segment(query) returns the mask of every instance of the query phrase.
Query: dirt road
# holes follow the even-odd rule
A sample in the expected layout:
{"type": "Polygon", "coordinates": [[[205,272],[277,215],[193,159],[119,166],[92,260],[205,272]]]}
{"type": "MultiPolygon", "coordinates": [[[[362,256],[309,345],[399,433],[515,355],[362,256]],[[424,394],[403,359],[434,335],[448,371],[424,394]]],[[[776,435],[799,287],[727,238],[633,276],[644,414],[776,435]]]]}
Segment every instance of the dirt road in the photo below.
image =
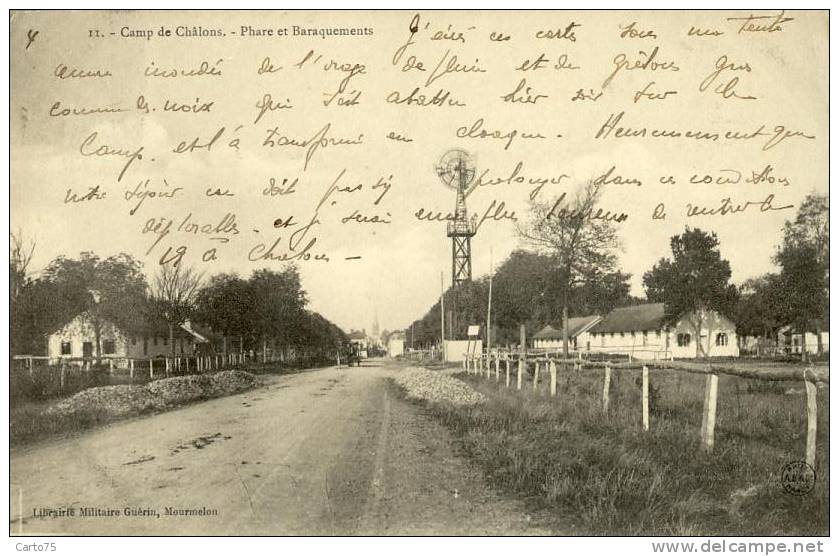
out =
{"type": "Polygon", "coordinates": [[[518,503],[501,498],[486,486],[479,472],[456,454],[449,432],[423,414],[421,409],[396,397],[386,378],[400,371],[398,366],[368,361],[363,368],[332,368],[267,378],[265,386],[243,394],[204,402],[175,411],[119,423],[71,437],[11,451],[11,534],[174,535],[543,534],[550,532],[536,526],[518,503]],[[45,515],[52,511],[61,514],[72,508],[74,515],[45,515]]]}

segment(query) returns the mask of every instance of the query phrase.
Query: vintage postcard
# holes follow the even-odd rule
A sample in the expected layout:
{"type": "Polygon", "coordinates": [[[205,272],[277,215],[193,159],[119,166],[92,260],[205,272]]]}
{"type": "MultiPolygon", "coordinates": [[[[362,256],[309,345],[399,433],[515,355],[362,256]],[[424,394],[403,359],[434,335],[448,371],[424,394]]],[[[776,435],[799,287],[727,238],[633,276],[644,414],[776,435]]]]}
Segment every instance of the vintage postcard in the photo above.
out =
{"type": "MultiPolygon", "coordinates": [[[[829,528],[829,232],[828,11],[775,10],[686,11],[10,11],[10,534],[16,536],[391,536],[773,536],[771,551],[817,553],[829,528]]],[[[660,539],[653,551],[738,551],[734,546],[671,545],[660,539]]]]}

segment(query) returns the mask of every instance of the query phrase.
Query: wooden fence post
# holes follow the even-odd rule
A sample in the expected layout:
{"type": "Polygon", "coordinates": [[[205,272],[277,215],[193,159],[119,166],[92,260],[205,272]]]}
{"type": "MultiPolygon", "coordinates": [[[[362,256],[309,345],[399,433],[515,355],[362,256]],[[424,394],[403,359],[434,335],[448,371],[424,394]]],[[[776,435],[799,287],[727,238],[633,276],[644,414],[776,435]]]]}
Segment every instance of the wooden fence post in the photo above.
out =
{"type": "Polygon", "coordinates": [[[150,375],[150,379],[153,379],[154,377],[153,359],[150,358],[149,361],[149,367],[150,375]]]}
{"type": "Polygon", "coordinates": [[[65,386],[65,363],[63,359],[62,360],[61,364],[60,377],[60,390],[63,391],[65,386]]]}
{"type": "Polygon", "coordinates": [[[508,354],[505,359],[506,379],[506,387],[509,388],[510,386],[511,379],[510,378],[510,358],[508,354]]]}
{"type": "Polygon", "coordinates": [[[165,358],[165,376],[168,377],[170,372],[170,362],[169,358],[165,358]]]}
{"type": "Polygon", "coordinates": [[[709,373],[706,379],[706,388],[703,412],[703,420],[701,433],[703,447],[709,453],[713,452],[714,444],[714,433],[716,417],[716,412],[718,385],[718,375],[709,373]]]}
{"type": "Polygon", "coordinates": [[[495,377],[497,383],[500,377],[500,367],[499,354],[496,352],[494,355],[495,377]]]}
{"type": "Polygon", "coordinates": [[[114,373],[114,362],[112,358],[109,358],[109,373],[112,377],[114,373]]]}
{"type": "Polygon", "coordinates": [[[533,381],[533,388],[534,392],[538,391],[538,387],[540,368],[540,364],[538,360],[536,360],[534,364],[535,364],[534,376],[533,381]]]}
{"type": "Polygon", "coordinates": [[[604,379],[602,397],[602,409],[603,413],[607,413],[609,405],[609,399],[611,379],[611,367],[607,364],[604,370],[604,379]]]}
{"type": "Polygon", "coordinates": [[[807,430],[805,460],[815,470],[816,458],[816,444],[817,422],[817,391],[815,383],[807,379],[805,370],[805,387],[807,399],[807,430]]]}
{"type": "Polygon", "coordinates": [[[550,393],[551,397],[555,397],[557,393],[557,370],[556,363],[552,360],[549,364],[550,376],[550,393]]]}
{"type": "Polygon", "coordinates": [[[642,423],[644,431],[649,431],[649,370],[647,366],[642,366],[642,423]]]}
{"type": "Polygon", "coordinates": [[[521,390],[523,379],[523,374],[526,368],[526,356],[527,352],[526,339],[526,328],[524,324],[520,324],[520,358],[518,367],[517,384],[517,389],[521,390]]]}

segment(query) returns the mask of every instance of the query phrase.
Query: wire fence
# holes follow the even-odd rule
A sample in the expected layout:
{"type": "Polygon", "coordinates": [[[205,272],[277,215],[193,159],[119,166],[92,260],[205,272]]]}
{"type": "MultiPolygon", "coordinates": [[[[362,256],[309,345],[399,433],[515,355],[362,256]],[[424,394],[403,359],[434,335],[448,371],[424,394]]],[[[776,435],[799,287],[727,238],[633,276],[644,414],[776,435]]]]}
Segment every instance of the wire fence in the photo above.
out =
{"type": "MultiPolygon", "coordinates": [[[[603,414],[609,414],[613,391],[613,381],[616,373],[640,371],[639,387],[640,391],[638,413],[640,425],[643,431],[650,432],[650,371],[669,371],[705,375],[705,380],[702,419],[700,427],[700,443],[707,452],[712,453],[714,449],[717,408],[720,386],[720,374],[767,383],[795,383],[803,385],[806,398],[805,416],[806,424],[806,442],[804,460],[815,469],[816,462],[816,440],[818,413],[818,388],[829,384],[829,368],[810,365],[765,365],[737,361],[689,362],[666,359],[641,359],[621,354],[610,354],[577,352],[574,357],[566,358],[559,352],[536,350],[519,351],[502,349],[493,349],[482,353],[464,354],[463,371],[503,383],[507,387],[521,391],[528,385],[535,391],[539,391],[543,383],[547,383],[547,391],[552,398],[562,395],[558,388],[561,373],[579,373],[586,369],[601,372],[600,406],[603,414]]],[[[739,400],[739,383],[736,387],[739,400]]],[[[741,409],[738,403],[738,414],[741,409]]]]}

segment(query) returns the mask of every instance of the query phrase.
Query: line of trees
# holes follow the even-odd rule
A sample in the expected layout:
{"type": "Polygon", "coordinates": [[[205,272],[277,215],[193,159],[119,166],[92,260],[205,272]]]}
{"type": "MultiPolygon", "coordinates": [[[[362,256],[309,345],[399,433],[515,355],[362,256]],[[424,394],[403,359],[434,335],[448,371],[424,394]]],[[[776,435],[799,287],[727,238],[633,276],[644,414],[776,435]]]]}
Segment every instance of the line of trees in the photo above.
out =
{"type": "MultiPolygon", "coordinates": [[[[733,319],[739,336],[756,336],[774,344],[780,327],[790,325],[802,336],[807,332],[817,333],[819,354],[823,351],[821,331],[829,320],[829,209],[827,197],[813,193],[805,198],[794,220],[785,223],[783,239],[772,259],[780,270],[750,279],[738,287],[731,283],[731,266],[721,255],[716,233],[687,228],[670,240],[671,255],[658,261],[643,277],[646,300],[630,296],[629,275],[617,269],[617,252],[620,248],[615,219],[604,218],[597,208],[602,189],[588,182],[569,200],[564,194],[547,202],[532,201],[527,221],[517,229],[520,237],[531,250],[515,250],[493,275],[492,337],[495,344],[517,343],[521,323],[532,333],[548,323],[560,323],[566,334],[563,344],[568,351],[567,323],[569,315],[607,314],[612,308],[649,301],[665,303],[665,324],[672,325],[686,313],[692,314],[691,324],[698,339],[700,330],[709,326],[711,310],[733,319]]],[[[485,323],[489,277],[484,277],[445,292],[445,307],[457,315],[454,323],[448,314],[446,338],[464,338],[467,324],[485,323]]],[[[437,343],[440,338],[440,305],[438,300],[423,317],[406,328],[407,343],[416,347],[437,343]]],[[[696,342],[698,358],[708,355],[702,342],[696,342]]]]}
{"type": "Polygon", "coordinates": [[[801,336],[802,359],[806,359],[805,334],[809,332],[816,334],[818,354],[824,353],[821,333],[829,323],[829,200],[825,195],[811,194],[802,202],[794,219],[785,223],[782,240],[772,258],[778,270],[746,281],[739,288],[739,298],[733,312],[738,328],[738,333],[767,339],[776,337],[779,328],[789,325],[801,336]]]}
{"type": "MultiPolygon", "coordinates": [[[[605,314],[615,307],[638,303],[643,301],[630,295],[629,274],[617,269],[617,252],[620,248],[614,219],[594,218],[602,191],[600,186],[588,182],[568,200],[564,194],[549,201],[532,200],[529,209],[529,219],[517,229],[518,235],[531,250],[517,249],[494,271],[492,286],[492,343],[497,344],[516,344],[519,340],[519,327],[523,323],[531,334],[547,323],[559,323],[566,332],[569,315],[605,314]]],[[[457,317],[446,334],[446,338],[463,338],[468,324],[485,324],[488,299],[489,277],[484,277],[457,288],[450,288],[445,294],[445,307],[457,317]]],[[[440,339],[440,306],[438,300],[424,316],[406,329],[407,344],[417,347],[435,343],[440,339]]],[[[567,334],[562,343],[567,353],[569,340],[567,334]]]]}
{"type": "Polygon", "coordinates": [[[217,274],[208,278],[190,268],[168,265],[161,266],[149,285],[141,262],[124,253],[102,259],[94,253],[84,252],[77,258],[57,257],[35,277],[29,268],[35,245],[27,242],[18,234],[11,237],[10,263],[11,353],[16,354],[44,355],[46,348],[46,337],[80,314],[84,314],[95,333],[94,354],[100,357],[102,348],[100,336],[104,321],[110,321],[122,329],[142,332],[144,328],[168,327],[171,350],[175,351],[174,335],[179,325],[188,320],[209,327],[213,334],[221,337],[220,350],[226,353],[229,343],[235,343],[239,349],[263,351],[270,347],[291,357],[329,355],[347,339],[343,331],[324,317],[306,308],[308,301],[297,269],[291,265],[281,270],[259,269],[246,279],[234,274],[217,274]]]}

